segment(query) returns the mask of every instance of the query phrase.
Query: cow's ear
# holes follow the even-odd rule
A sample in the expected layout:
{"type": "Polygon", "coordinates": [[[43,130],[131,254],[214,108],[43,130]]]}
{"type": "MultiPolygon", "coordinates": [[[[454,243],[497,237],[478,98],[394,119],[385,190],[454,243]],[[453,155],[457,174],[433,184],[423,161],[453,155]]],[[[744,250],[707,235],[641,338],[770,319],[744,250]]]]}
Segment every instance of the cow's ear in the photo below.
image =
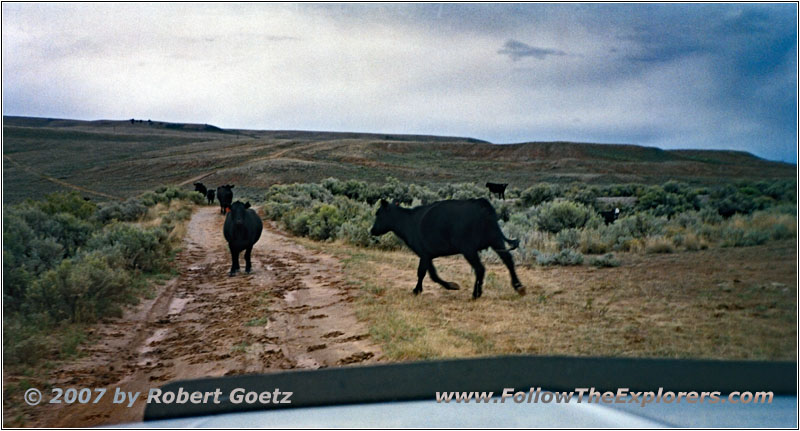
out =
{"type": "Polygon", "coordinates": [[[233,187],[234,189],[234,185],[230,185],[231,190],[233,187]]]}
{"type": "Polygon", "coordinates": [[[385,207],[389,204],[388,203],[385,199],[381,199],[380,204],[381,207],[385,207]]]}
{"type": "Polygon", "coordinates": [[[250,208],[251,206],[252,205],[248,202],[250,201],[247,202],[244,204],[245,208],[250,208]]]}

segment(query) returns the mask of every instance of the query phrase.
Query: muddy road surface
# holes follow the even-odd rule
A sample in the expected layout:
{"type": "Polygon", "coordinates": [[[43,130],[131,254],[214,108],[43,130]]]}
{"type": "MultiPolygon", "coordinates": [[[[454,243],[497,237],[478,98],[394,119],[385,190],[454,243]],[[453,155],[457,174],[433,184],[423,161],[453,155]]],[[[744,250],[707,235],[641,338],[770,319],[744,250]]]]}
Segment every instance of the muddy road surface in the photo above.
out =
{"type": "Polygon", "coordinates": [[[84,355],[77,360],[57,366],[46,383],[54,387],[103,388],[109,389],[98,404],[42,405],[25,409],[25,426],[58,427],[106,425],[141,420],[145,405],[141,397],[131,407],[111,403],[115,389],[142,393],[171,381],[194,378],[268,372],[302,368],[309,369],[373,362],[382,359],[380,349],[369,340],[367,327],[357,320],[352,306],[353,292],[343,279],[339,262],[332,257],[297,245],[268,223],[253,251],[253,273],[229,277],[230,257],[222,232],[223,217],[217,207],[208,206],[196,211],[188,225],[181,252],[177,256],[178,277],[157,289],[155,298],[144,301],[121,317],[98,324],[82,347],[84,355]]]}

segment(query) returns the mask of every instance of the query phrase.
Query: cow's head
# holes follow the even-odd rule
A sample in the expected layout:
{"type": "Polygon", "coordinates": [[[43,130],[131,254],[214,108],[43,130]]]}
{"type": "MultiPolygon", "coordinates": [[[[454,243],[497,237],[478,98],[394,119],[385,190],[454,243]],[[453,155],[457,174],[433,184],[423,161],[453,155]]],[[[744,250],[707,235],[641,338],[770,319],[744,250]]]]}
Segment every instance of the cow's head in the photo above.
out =
{"type": "Polygon", "coordinates": [[[398,206],[388,202],[384,199],[381,199],[379,208],[376,212],[375,221],[370,231],[371,235],[378,236],[388,233],[392,228],[394,217],[393,215],[398,208],[398,206]]]}
{"type": "Polygon", "coordinates": [[[244,224],[245,218],[248,210],[251,206],[249,202],[244,203],[237,201],[232,203],[229,211],[229,216],[235,225],[239,226],[244,224]]]}

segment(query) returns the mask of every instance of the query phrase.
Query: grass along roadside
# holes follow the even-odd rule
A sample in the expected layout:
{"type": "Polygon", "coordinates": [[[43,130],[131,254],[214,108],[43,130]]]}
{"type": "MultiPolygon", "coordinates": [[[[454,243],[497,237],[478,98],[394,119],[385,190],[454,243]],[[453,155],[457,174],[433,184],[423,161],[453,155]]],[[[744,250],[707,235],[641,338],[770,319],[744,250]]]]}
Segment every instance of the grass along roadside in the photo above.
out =
{"type": "Polygon", "coordinates": [[[502,265],[488,263],[483,297],[476,302],[470,299],[474,275],[462,257],[441,258],[434,261],[441,277],[461,284],[461,291],[446,292],[426,277],[423,294],[415,298],[410,292],[416,281],[417,257],[406,251],[383,251],[356,247],[337,242],[320,243],[303,238],[292,238],[304,246],[335,255],[342,261],[348,281],[359,288],[356,304],[358,317],[369,325],[371,337],[380,344],[388,360],[399,361],[438,358],[517,354],[635,357],[745,359],[793,359],[796,353],[796,290],[794,283],[795,241],[787,240],[752,247],[722,248],[651,255],[619,253],[620,267],[597,268],[592,266],[563,267],[519,266],[518,273],[529,294],[520,298],[511,288],[507,271],[502,265]]]}

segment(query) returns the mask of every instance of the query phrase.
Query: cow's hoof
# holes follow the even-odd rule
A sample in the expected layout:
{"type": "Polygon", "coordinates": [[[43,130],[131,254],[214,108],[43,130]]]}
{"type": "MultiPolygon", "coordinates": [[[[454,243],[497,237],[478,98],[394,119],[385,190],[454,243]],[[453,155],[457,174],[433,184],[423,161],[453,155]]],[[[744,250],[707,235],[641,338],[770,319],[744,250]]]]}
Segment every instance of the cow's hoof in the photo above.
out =
{"type": "Polygon", "coordinates": [[[448,287],[447,285],[446,289],[451,290],[458,290],[460,289],[460,285],[454,282],[448,282],[448,287]]]}
{"type": "Polygon", "coordinates": [[[235,276],[236,272],[230,272],[229,275],[229,277],[231,277],[235,276]]]}
{"type": "Polygon", "coordinates": [[[520,285],[517,287],[515,287],[515,288],[517,292],[520,296],[524,296],[526,294],[526,290],[524,286],[520,285]]]}
{"type": "Polygon", "coordinates": [[[416,289],[412,290],[413,295],[419,295],[422,291],[422,289],[416,289]]]}
{"type": "Polygon", "coordinates": [[[251,272],[251,270],[250,269],[246,269],[245,272],[246,274],[250,274],[251,272]]]}

